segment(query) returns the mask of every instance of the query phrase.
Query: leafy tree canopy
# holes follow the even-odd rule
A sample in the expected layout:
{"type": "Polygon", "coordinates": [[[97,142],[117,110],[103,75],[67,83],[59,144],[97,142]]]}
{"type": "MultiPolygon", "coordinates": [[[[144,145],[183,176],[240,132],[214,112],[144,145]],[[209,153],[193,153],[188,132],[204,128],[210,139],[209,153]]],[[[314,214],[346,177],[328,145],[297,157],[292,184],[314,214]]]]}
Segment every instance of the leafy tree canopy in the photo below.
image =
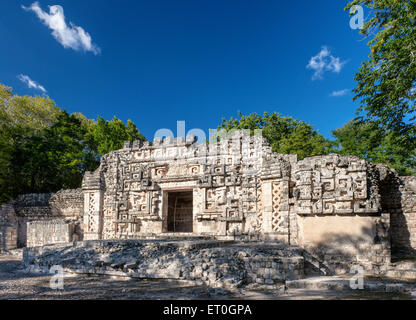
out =
{"type": "Polygon", "coordinates": [[[98,167],[101,156],[114,150],[122,148],[124,141],[145,140],[133,122],[129,120],[126,125],[120,120],[114,117],[110,122],[98,117],[97,121],[88,119],[80,113],[69,114],[64,110],[60,108],[48,97],[35,97],[14,95],[10,87],[0,84],[0,203],[14,198],[20,194],[31,193],[55,192],[63,188],[79,188],[85,171],[93,171],[98,167]]]}
{"type": "Polygon", "coordinates": [[[60,110],[50,98],[35,96],[36,97],[26,96],[20,96],[12,94],[12,88],[6,86],[0,83],[0,126],[9,130],[30,130],[36,132],[48,126],[52,125],[57,118],[60,110]]]}
{"type": "Polygon", "coordinates": [[[302,121],[295,120],[291,117],[282,117],[281,114],[275,113],[270,114],[266,113],[262,115],[255,113],[246,116],[238,112],[239,119],[231,117],[229,120],[223,118],[218,130],[222,130],[230,131],[234,129],[250,129],[252,135],[256,129],[261,129],[263,137],[267,139],[271,146],[273,151],[284,154],[297,154],[299,159],[311,156],[329,154],[332,150],[332,143],[320,134],[310,125],[302,121]]]}
{"type": "Polygon", "coordinates": [[[90,128],[89,133],[89,138],[95,142],[98,151],[100,155],[106,154],[114,150],[122,149],[124,141],[134,141],[138,140],[145,141],[144,137],[138,130],[135,124],[129,119],[126,125],[120,120],[115,117],[110,121],[105,121],[102,117],[98,117],[96,123],[90,128]]]}
{"type": "Polygon", "coordinates": [[[374,163],[378,163],[385,164],[397,170],[400,175],[409,175],[416,174],[416,166],[415,162],[416,156],[416,150],[414,145],[409,138],[402,135],[398,135],[391,131],[387,131],[376,122],[363,121],[363,119],[358,118],[349,122],[343,127],[333,131],[333,135],[336,139],[337,147],[337,153],[344,155],[355,155],[374,163]]]}

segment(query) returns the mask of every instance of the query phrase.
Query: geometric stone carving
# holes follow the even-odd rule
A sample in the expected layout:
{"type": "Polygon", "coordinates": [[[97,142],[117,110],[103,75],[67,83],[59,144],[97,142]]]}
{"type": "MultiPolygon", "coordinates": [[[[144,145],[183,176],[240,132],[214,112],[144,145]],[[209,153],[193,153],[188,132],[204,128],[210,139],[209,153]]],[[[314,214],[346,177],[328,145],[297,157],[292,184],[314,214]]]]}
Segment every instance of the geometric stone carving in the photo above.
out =
{"type": "Polygon", "coordinates": [[[296,212],[301,215],[309,215],[313,214],[320,215],[335,215],[333,214],[345,215],[378,212],[381,207],[379,201],[378,189],[375,182],[373,185],[375,189],[369,194],[368,187],[368,179],[372,179],[367,173],[367,167],[365,161],[355,157],[341,157],[337,155],[331,155],[329,156],[308,158],[296,164],[294,177],[296,185],[294,194],[296,195],[295,206],[296,212]]]}
{"type": "Polygon", "coordinates": [[[297,162],[295,157],[275,154],[262,137],[251,137],[237,134],[230,140],[206,144],[196,145],[194,139],[155,139],[154,143],[126,144],[124,149],[112,152],[102,158],[100,168],[95,172],[86,174],[83,182],[84,198],[84,221],[87,238],[123,238],[134,237],[140,233],[158,233],[168,229],[168,194],[176,190],[184,192],[193,191],[193,232],[221,234],[256,232],[289,236],[290,222],[294,219],[288,214],[292,211],[300,215],[346,215],[377,211],[380,207],[376,183],[367,181],[373,177],[367,175],[367,163],[355,157],[341,157],[337,155],[309,158],[297,162]]]}

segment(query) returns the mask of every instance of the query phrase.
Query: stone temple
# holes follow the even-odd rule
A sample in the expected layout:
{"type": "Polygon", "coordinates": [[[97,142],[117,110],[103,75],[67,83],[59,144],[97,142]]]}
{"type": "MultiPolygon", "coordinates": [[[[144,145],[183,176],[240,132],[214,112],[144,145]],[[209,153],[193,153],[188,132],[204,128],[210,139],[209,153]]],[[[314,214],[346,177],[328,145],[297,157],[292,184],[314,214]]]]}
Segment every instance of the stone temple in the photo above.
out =
{"type": "Polygon", "coordinates": [[[81,189],[61,191],[55,194],[38,194],[24,195],[2,207],[0,218],[0,248],[7,250],[19,247],[30,247],[96,240],[143,240],[203,237],[219,241],[262,241],[269,244],[277,243],[289,247],[295,246],[304,250],[304,258],[318,269],[326,268],[333,273],[348,272],[348,267],[355,263],[363,265],[366,270],[379,272],[389,264],[392,257],[416,257],[416,177],[399,177],[395,171],[383,165],[376,165],[352,156],[329,155],[307,158],[298,162],[296,155],[276,154],[261,136],[250,136],[237,132],[232,137],[214,143],[197,144],[196,137],[156,139],[152,142],[125,143],[124,148],[103,156],[99,168],[94,172],[86,172],[81,189]]]}

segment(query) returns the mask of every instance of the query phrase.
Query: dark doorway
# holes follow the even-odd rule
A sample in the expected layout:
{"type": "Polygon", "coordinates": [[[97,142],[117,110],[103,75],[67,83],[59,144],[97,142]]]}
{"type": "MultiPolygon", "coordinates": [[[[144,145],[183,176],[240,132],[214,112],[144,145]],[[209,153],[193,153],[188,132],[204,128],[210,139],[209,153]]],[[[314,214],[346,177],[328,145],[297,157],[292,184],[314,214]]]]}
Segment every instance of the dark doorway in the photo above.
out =
{"type": "Polygon", "coordinates": [[[193,233],[193,191],[188,191],[186,192],[168,192],[168,232],[193,233]]]}

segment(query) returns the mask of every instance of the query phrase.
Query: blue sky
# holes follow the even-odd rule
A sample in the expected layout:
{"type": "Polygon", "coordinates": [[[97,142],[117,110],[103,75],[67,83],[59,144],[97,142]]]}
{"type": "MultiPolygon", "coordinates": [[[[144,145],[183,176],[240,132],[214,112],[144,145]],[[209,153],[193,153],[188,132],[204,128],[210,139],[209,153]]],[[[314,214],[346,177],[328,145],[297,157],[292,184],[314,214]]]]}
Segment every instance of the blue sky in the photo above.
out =
{"type": "Polygon", "coordinates": [[[37,4],[32,1],[1,0],[0,5],[0,82],[12,86],[16,94],[47,94],[69,112],[81,112],[89,118],[96,118],[98,114],[109,120],[115,115],[124,121],[131,119],[148,139],[152,139],[156,130],[167,127],[176,133],[176,120],[186,120],[186,130],[216,128],[223,117],[236,116],[238,110],[244,113],[278,112],[310,123],[328,138],[331,132],[353,118],[359,103],[353,102],[351,90],[355,87],[354,76],[362,61],[368,58],[367,40],[350,28],[348,13],[343,10],[348,1],[335,0],[297,0],[291,1],[269,0],[122,0],[115,1],[91,0],[40,0],[37,4]],[[67,28],[62,28],[62,10],[54,5],[62,6],[67,28]],[[315,69],[306,67],[311,64],[315,69]]]}

